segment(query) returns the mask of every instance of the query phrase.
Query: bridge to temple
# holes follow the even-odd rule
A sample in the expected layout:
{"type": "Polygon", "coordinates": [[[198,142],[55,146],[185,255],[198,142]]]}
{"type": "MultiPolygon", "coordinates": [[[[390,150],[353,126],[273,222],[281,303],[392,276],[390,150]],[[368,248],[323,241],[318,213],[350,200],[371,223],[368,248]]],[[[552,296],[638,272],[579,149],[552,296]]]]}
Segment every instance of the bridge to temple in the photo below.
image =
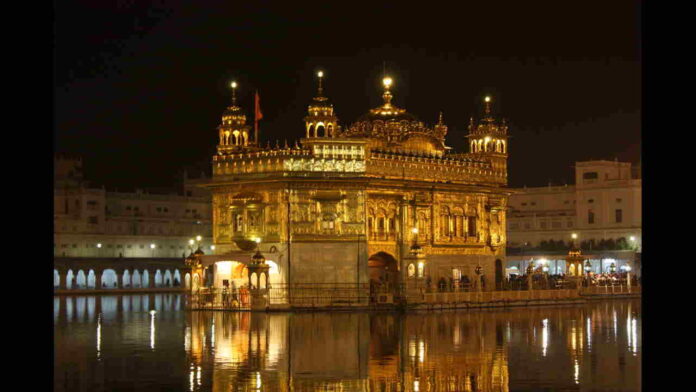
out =
{"type": "Polygon", "coordinates": [[[182,258],[126,258],[122,257],[108,258],[66,257],[54,257],[54,287],[55,293],[75,293],[81,291],[119,291],[123,290],[134,291],[182,291],[190,287],[191,279],[190,268],[185,266],[182,258]]]}

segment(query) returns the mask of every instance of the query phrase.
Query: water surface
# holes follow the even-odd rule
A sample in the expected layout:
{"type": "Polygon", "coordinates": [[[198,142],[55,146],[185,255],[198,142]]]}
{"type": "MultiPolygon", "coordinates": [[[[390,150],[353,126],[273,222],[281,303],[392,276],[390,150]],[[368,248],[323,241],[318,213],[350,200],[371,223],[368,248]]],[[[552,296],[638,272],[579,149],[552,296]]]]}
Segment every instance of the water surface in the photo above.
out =
{"type": "Polygon", "coordinates": [[[54,375],[55,391],[313,391],[513,391],[532,390],[575,391],[640,391],[641,331],[640,300],[615,300],[570,306],[416,313],[253,313],[189,312],[183,311],[184,297],[180,294],[54,297],[55,358],[54,375]]]}

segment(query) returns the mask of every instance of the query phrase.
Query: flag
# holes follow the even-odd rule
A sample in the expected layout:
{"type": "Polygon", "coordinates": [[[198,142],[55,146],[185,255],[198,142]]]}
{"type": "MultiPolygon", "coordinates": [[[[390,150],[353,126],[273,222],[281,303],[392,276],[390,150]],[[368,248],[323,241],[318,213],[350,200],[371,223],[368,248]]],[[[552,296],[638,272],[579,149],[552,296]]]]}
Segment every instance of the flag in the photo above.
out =
{"type": "Polygon", "coordinates": [[[258,121],[262,119],[263,117],[260,106],[260,98],[257,90],[255,93],[255,135],[254,140],[257,144],[258,146],[258,121]]]}

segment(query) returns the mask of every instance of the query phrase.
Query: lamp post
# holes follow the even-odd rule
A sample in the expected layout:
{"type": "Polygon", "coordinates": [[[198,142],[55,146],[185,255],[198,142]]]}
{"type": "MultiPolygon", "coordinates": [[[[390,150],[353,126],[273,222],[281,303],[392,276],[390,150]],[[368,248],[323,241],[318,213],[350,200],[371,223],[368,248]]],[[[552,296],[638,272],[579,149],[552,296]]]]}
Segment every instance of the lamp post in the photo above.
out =
{"type": "Polygon", "coordinates": [[[626,273],[627,283],[627,285],[630,289],[631,283],[630,274],[631,268],[629,265],[625,265],[621,267],[626,273]]]}
{"type": "Polygon", "coordinates": [[[528,290],[532,291],[533,287],[533,280],[532,278],[534,270],[534,262],[535,261],[531,260],[526,269],[528,285],[528,290]]]}
{"type": "Polygon", "coordinates": [[[154,258],[156,246],[153,242],[152,244],[151,242],[150,247],[152,250],[152,257],[154,258]]]}
{"type": "Polygon", "coordinates": [[[588,287],[590,282],[589,277],[589,276],[592,266],[589,260],[586,260],[584,270],[585,268],[586,274],[586,276],[588,287]]]}

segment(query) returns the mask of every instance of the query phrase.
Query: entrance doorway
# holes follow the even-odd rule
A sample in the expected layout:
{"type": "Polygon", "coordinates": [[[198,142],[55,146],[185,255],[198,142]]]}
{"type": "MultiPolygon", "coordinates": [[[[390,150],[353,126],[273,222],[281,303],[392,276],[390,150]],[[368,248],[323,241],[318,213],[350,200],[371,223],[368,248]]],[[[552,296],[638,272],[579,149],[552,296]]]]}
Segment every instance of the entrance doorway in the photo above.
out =
{"type": "Polygon", "coordinates": [[[368,268],[370,283],[370,292],[372,301],[380,293],[389,293],[396,294],[399,286],[399,279],[398,262],[391,254],[384,252],[378,252],[368,258],[368,268]]]}

